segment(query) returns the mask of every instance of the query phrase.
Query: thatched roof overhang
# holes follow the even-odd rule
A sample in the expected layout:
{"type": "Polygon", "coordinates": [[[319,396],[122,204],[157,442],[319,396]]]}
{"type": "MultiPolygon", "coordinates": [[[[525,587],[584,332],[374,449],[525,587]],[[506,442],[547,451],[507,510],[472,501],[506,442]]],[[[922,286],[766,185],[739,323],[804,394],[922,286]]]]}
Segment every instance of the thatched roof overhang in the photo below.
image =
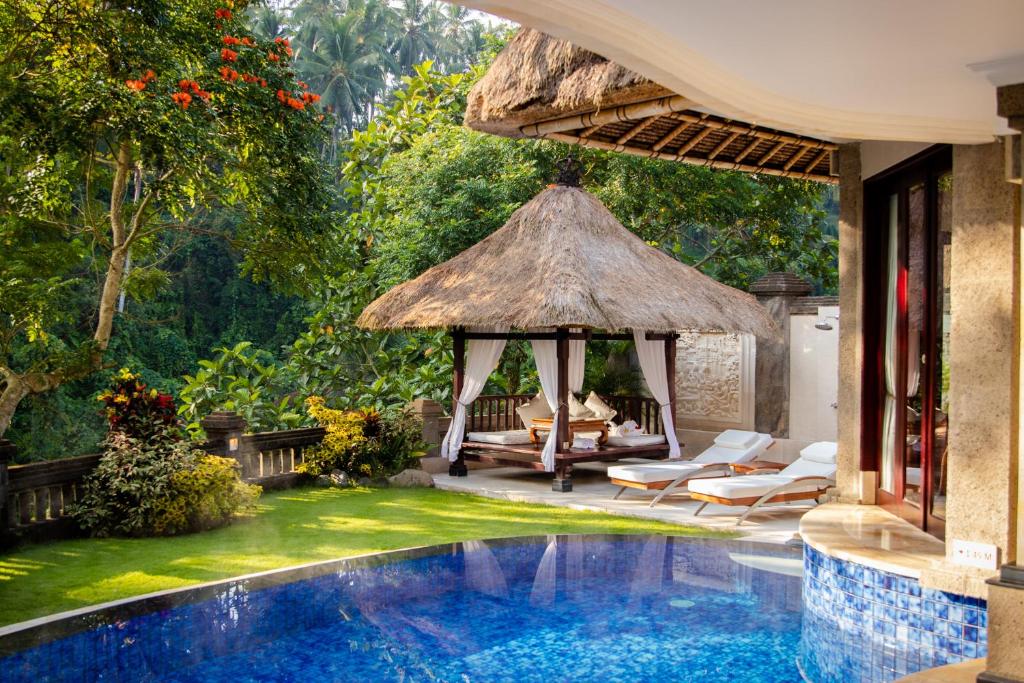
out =
{"type": "Polygon", "coordinates": [[[774,325],[767,312],[752,295],[724,285],[651,246],[622,226],[597,198],[578,187],[552,185],[515,212],[502,228],[453,258],[396,287],[369,304],[356,323],[366,329],[395,329],[508,328],[516,330],[542,330],[563,327],[613,331],[636,330],[671,332],[682,330],[717,330],[766,336],[774,334],[774,325]]]}
{"type": "Polygon", "coordinates": [[[522,29],[509,43],[470,93],[464,123],[473,129],[509,137],[545,138],[600,149],[717,168],[835,183],[834,162],[835,143],[731,120],[700,110],[699,105],[596,54],[531,29],[522,29]]]}

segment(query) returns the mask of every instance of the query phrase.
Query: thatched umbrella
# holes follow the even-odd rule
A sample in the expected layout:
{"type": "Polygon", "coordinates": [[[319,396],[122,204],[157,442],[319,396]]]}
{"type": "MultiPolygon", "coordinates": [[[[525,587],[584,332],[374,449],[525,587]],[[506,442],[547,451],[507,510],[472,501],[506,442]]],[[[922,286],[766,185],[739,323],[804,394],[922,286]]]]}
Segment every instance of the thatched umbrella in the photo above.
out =
{"type": "Polygon", "coordinates": [[[522,29],[508,44],[468,94],[465,125],[476,130],[509,137],[534,137],[688,164],[834,183],[838,181],[831,171],[836,143],[743,123],[715,115],[699,104],[592,52],[531,29],[522,29]]]}
{"type": "Polygon", "coordinates": [[[578,187],[554,184],[516,211],[502,228],[455,257],[390,290],[369,305],[357,320],[357,325],[369,329],[506,327],[526,330],[561,327],[668,332],[683,330],[717,330],[767,335],[775,328],[768,314],[753,296],[718,282],[649,245],[625,228],[595,196],[578,187]]]}

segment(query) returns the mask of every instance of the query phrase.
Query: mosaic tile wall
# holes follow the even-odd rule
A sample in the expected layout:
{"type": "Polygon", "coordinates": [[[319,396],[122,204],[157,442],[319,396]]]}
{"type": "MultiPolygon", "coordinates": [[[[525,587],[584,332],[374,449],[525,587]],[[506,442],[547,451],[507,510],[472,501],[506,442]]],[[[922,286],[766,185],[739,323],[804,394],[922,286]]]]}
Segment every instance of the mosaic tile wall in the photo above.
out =
{"type": "Polygon", "coordinates": [[[987,650],[987,607],[984,600],[923,588],[913,579],[832,557],[805,545],[803,591],[804,610],[800,662],[807,678],[815,683],[850,681],[873,683],[892,680],[920,670],[984,656],[987,650]]]}

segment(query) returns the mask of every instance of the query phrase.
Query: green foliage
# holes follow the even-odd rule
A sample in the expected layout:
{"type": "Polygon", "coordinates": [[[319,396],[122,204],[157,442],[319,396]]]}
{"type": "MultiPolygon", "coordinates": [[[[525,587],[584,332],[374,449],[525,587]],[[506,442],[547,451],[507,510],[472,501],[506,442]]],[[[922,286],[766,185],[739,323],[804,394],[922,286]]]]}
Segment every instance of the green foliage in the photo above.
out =
{"type": "Polygon", "coordinates": [[[153,530],[156,535],[171,535],[200,531],[219,527],[226,523],[238,512],[254,508],[262,490],[260,486],[245,484],[239,480],[240,465],[233,459],[204,454],[196,459],[192,467],[177,471],[170,477],[170,495],[159,498],[153,514],[153,530]]]}
{"type": "Polygon", "coordinates": [[[230,348],[217,349],[220,355],[211,360],[199,360],[199,371],[194,376],[186,375],[180,394],[183,401],[178,413],[185,419],[188,430],[197,436],[202,432],[198,421],[214,410],[228,410],[238,412],[247,422],[252,432],[294,428],[307,423],[303,414],[293,408],[294,374],[290,369],[279,364],[269,352],[253,348],[251,342],[243,341],[230,348]]]}
{"type": "Polygon", "coordinates": [[[408,412],[401,410],[392,410],[382,414],[374,410],[348,411],[327,408],[322,397],[312,396],[307,400],[307,408],[310,414],[326,431],[323,443],[305,451],[303,463],[296,470],[310,476],[325,475],[338,468],[354,477],[383,478],[397,473],[413,465],[418,457],[425,453],[425,445],[421,440],[422,424],[408,412]]]}
{"type": "Polygon", "coordinates": [[[123,535],[127,536],[171,535],[211,528],[226,523],[235,512],[251,507],[260,494],[261,488],[242,483],[239,478],[240,467],[234,460],[208,455],[183,439],[175,418],[173,398],[147,388],[136,375],[123,368],[113,379],[112,386],[98,397],[105,405],[110,428],[98,466],[85,479],[83,497],[68,510],[82,528],[97,536],[123,535]]]}

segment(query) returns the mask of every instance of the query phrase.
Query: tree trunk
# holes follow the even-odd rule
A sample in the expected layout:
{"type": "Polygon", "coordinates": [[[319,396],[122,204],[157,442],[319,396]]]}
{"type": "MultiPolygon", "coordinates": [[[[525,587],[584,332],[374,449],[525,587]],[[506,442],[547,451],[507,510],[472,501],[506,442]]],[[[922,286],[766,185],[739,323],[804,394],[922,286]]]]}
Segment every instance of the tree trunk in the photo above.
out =
{"type": "Polygon", "coordinates": [[[0,365],[0,378],[4,386],[0,393],[0,438],[4,435],[9,427],[18,405],[26,396],[53,390],[68,381],[83,378],[100,369],[111,337],[117,302],[124,275],[128,250],[126,229],[123,212],[125,192],[129,175],[133,167],[130,145],[123,143],[119,146],[116,161],[116,170],[112,186],[110,205],[111,250],[98,308],[97,324],[93,336],[94,344],[89,363],[72,369],[62,368],[52,372],[29,372],[21,374],[0,365]]]}

